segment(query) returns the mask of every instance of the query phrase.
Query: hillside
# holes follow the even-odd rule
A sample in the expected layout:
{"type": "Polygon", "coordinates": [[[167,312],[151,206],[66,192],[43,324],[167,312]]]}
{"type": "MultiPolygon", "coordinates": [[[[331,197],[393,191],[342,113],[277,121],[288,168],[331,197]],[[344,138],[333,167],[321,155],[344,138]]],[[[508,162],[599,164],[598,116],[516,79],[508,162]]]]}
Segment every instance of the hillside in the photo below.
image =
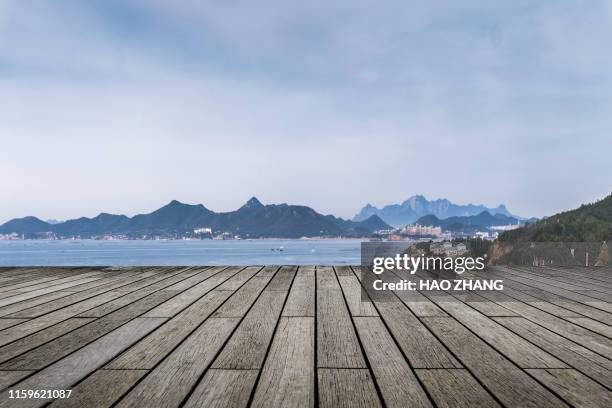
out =
{"type": "Polygon", "coordinates": [[[497,214],[493,215],[486,211],[484,211],[476,215],[468,216],[457,216],[441,219],[432,214],[419,218],[415,223],[426,226],[439,226],[444,230],[455,231],[478,230],[486,230],[491,227],[496,226],[514,225],[519,223],[519,219],[501,214],[497,214]]]}
{"type": "Polygon", "coordinates": [[[401,227],[413,223],[421,217],[431,214],[441,219],[452,217],[470,216],[477,215],[485,211],[494,215],[498,214],[513,217],[503,204],[494,208],[490,208],[483,205],[476,205],[472,204],[462,205],[455,204],[446,199],[429,200],[420,194],[409,198],[400,204],[396,204],[388,205],[380,209],[369,204],[363,207],[358,214],[354,216],[353,221],[362,221],[373,215],[377,215],[385,222],[396,227],[401,227]]]}
{"type": "Polygon", "coordinates": [[[601,200],[590,204],[585,204],[576,209],[560,213],[521,228],[505,232],[499,237],[499,241],[506,242],[593,242],[610,241],[612,237],[612,194],[601,200]]]}
{"type": "Polygon", "coordinates": [[[322,236],[327,237],[361,237],[370,236],[375,230],[391,228],[375,215],[359,222],[349,221],[329,215],[325,216],[306,206],[282,204],[278,205],[264,205],[254,197],[236,211],[219,213],[212,211],[200,204],[195,205],[185,204],[175,200],[153,212],[132,217],[102,213],[92,218],[83,217],[55,224],[47,223],[35,217],[28,217],[11,220],[0,227],[0,234],[18,233],[30,237],[49,232],[61,237],[93,237],[111,234],[119,234],[137,238],[151,235],[174,236],[183,236],[191,234],[195,228],[211,228],[214,233],[227,233],[245,238],[294,238],[322,236]]]}

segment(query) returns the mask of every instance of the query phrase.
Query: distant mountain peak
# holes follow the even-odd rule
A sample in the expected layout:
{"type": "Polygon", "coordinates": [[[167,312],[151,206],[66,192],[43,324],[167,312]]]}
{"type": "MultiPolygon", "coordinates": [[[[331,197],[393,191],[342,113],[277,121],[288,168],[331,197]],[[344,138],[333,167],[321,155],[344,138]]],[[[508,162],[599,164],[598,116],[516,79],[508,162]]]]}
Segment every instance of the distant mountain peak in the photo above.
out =
{"type": "Polygon", "coordinates": [[[503,204],[495,208],[490,208],[480,204],[471,204],[463,205],[455,204],[444,198],[429,200],[424,195],[413,195],[400,204],[391,204],[379,209],[369,204],[363,207],[359,213],[353,217],[353,221],[362,221],[373,215],[377,215],[385,222],[396,227],[400,227],[412,223],[421,217],[430,214],[436,215],[439,219],[443,219],[455,216],[468,216],[477,215],[485,211],[489,212],[491,215],[500,214],[510,217],[514,217],[506,208],[503,204]]]}
{"type": "Polygon", "coordinates": [[[253,196],[240,208],[245,209],[255,209],[264,207],[264,205],[254,196],[253,196]]]}

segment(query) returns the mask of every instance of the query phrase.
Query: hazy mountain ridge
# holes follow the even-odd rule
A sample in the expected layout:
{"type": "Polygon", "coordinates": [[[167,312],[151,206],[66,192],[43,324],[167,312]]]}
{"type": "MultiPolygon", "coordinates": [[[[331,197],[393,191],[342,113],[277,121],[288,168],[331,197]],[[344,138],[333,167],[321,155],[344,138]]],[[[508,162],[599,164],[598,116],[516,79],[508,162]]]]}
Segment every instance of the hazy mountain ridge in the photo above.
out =
{"type": "Polygon", "coordinates": [[[274,205],[264,205],[254,197],[236,211],[217,213],[208,209],[201,204],[191,205],[174,200],[159,209],[147,214],[140,214],[133,217],[104,213],[92,218],[83,217],[56,224],[50,224],[32,216],[12,220],[0,226],[0,233],[33,234],[51,232],[62,237],[88,237],[112,234],[124,234],[129,236],[186,234],[197,228],[211,228],[215,233],[224,232],[250,238],[293,238],[323,236],[334,237],[340,236],[351,237],[370,236],[375,230],[391,228],[376,215],[359,222],[346,220],[332,216],[319,214],[310,207],[284,204],[274,205]]]}
{"type": "Polygon", "coordinates": [[[462,205],[455,204],[446,199],[438,199],[430,201],[421,195],[416,195],[409,198],[400,204],[394,204],[385,206],[381,209],[368,204],[362,208],[358,214],[353,217],[353,221],[362,221],[373,215],[377,215],[385,222],[391,225],[398,227],[413,223],[421,217],[430,214],[434,215],[440,219],[459,216],[472,216],[477,215],[485,211],[493,215],[500,214],[509,217],[520,218],[513,215],[507,210],[506,206],[502,204],[494,208],[490,208],[483,205],[476,205],[472,204],[462,205]]]}
{"type": "Polygon", "coordinates": [[[421,217],[415,223],[426,226],[436,226],[440,227],[444,230],[455,231],[465,231],[470,230],[485,231],[492,227],[497,226],[516,225],[521,221],[514,217],[510,217],[503,214],[491,214],[487,211],[484,211],[476,215],[468,216],[455,216],[443,219],[441,219],[432,214],[421,217]]]}

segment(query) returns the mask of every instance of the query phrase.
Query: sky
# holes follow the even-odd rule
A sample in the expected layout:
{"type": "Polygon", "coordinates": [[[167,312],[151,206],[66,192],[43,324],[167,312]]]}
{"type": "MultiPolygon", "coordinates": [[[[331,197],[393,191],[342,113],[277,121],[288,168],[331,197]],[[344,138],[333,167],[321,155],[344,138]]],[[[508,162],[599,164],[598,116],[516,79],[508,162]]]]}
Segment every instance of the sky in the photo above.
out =
{"type": "Polygon", "coordinates": [[[149,212],[174,199],[220,211],[235,210],[253,195],[265,203],[303,204],[325,213],[351,218],[366,202],[379,206],[401,202],[415,193],[463,204],[507,205],[511,212],[522,216],[544,216],[604,197],[612,191],[612,1],[420,1],[342,0],[330,1],[140,0],[40,1],[0,0],[0,222],[32,214],[44,219],[67,219],[107,212],[130,215],[149,212]]]}

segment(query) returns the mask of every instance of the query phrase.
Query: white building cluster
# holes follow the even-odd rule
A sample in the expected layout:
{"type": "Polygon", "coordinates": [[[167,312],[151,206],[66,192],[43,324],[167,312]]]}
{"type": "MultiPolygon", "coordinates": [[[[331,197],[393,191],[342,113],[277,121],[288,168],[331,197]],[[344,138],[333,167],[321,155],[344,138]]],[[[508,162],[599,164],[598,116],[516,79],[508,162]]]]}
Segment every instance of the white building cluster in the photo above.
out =
{"type": "Polygon", "coordinates": [[[411,224],[401,229],[400,233],[404,235],[413,236],[424,236],[426,235],[440,237],[438,236],[442,236],[442,231],[441,227],[427,226],[416,224],[411,224]]]}

